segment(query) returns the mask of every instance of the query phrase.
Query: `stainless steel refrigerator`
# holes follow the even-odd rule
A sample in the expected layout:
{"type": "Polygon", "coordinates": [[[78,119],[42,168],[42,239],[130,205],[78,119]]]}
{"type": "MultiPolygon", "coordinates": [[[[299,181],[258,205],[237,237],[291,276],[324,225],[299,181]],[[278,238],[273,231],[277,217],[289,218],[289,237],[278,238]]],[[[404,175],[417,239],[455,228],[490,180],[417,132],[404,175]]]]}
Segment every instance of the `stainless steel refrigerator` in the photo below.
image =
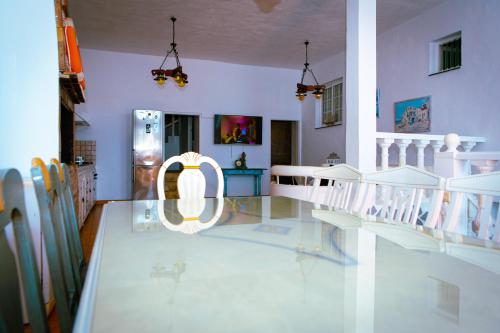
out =
{"type": "Polygon", "coordinates": [[[133,115],[133,183],[132,196],[134,200],[157,199],[158,197],[156,188],[158,172],[164,160],[164,151],[163,147],[164,137],[164,123],[163,112],[151,110],[134,110],[133,115]]]}

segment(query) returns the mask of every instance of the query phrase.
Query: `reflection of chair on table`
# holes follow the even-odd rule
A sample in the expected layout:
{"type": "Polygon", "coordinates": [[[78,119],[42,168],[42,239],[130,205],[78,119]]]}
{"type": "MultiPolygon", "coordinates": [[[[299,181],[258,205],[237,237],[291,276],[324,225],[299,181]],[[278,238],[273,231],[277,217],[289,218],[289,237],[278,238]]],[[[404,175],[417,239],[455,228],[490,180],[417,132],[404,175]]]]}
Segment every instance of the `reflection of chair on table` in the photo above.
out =
{"type": "Polygon", "coordinates": [[[217,205],[214,216],[207,222],[201,222],[200,217],[205,208],[206,202],[205,198],[199,199],[181,199],[177,200],[177,208],[179,212],[183,217],[182,223],[178,224],[171,223],[166,217],[164,207],[165,201],[159,201],[157,207],[159,219],[166,228],[173,231],[178,231],[189,234],[193,234],[205,229],[208,229],[216,224],[221,216],[224,206],[224,198],[216,198],[217,205]]]}

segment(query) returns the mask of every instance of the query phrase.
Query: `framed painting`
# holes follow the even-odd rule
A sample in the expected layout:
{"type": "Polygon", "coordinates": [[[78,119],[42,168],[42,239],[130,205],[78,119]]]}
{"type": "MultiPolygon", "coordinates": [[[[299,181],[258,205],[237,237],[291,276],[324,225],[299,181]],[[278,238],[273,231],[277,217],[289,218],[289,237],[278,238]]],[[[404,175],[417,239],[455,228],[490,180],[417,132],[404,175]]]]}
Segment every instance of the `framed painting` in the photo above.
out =
{"type": "Polygon", "coordinates": [[[395,133],[411,133],[430,132],[430,96],[418,98],[394,103],[395,119],[395,133]]]}

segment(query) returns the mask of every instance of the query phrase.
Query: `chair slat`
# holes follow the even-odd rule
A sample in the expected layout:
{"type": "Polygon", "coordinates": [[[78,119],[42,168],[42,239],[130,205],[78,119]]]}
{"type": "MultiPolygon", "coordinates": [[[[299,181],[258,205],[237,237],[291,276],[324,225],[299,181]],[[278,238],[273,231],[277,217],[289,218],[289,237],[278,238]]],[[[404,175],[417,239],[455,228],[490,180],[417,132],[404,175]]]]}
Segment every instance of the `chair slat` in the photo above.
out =
{"type": "Polygon", "coordinates": [[[87,267],[84,259],[83,250],[79,233],[78,222],[75,209],[71,187],[71,180],[68,167],[65,163],[59,165],[56,159],[54,164],[58,169],[60,175],[62,171],[63,176],[60,183],[62,196],[61,199],[63,206],[63,210],[65,218],[65,223],[69,235],[70,247],[76,271],[78,272],[79,291],[83,290],[82,289],[87,267]]]}
{"type": "Polygon", "coordinates": [[[478,238],[485,239],[489,239],[489,230],[491,223],[491,212],[493,200],[492,196],[481,196],[480,201],[480,205],[479,209],[480,211],[479,215],[480,221],[480,228],[478,234],[478,238]]]}
{"type": "Polygon", "coordinates": [[[62,221],[61,232],[65,234],[60,237],[65,238],[68,245],[69,261],[70,259],[75,285],[75,289],[78,294],[81,294],[83,284],[80,269],[81,262],[83,259],[83,253],[78,233],[78,227],[76,219],[76,213],[72,215],[68,206],[65,196],[66,189],[65,188],[67,184],[64,175],[64,171],[58,161],[52,158],[51,163],[51,169],[55,169],[55,172],[49,172],[51,183],[59,199],[60,210],[62,214],[62,221]]]}
{"type": "Polygon", "coordinates": [[[46,249],[48,264],[53,288],[56,301],[56,309],[62,333],[71,332],[79,301],[78,278],[75,273],[70,251],[68,235],[64,221],[64,216],[62,206],[62,195],[60,187],[57,184],[59,178],[57,168],[53,165],[48,167],[39,159],[33,159],[31,172],[37,199],[39,204],[42,232],[46,249]],[[48,174],[51,182],[48,187],[44,179],[44,174],[48,174]]]}
{"type": "Polygon", "coordinates": [[[20,278],[31,327],[34,332],[49,332],[40,283],[40,277],[38,272],[34,250],[25,207],[22,179],[18,171],[13,169],[0,170],[0,266],[2,270],[2,277],[0,281],[0,332],[23,332],[23,323],[21,301],[21,292],[19,282],[20,278]],[[15,257],[8,243],[5,229],[10,223],[13,228],[14,243],[17,256],[17,266],[15,257]]]}
{"type": "MultiPolygon", "coordinates": [[[[415,203],[415,207],[412,214],[411,215],[411,220],[405,222],[407,222],[413,224],[411,225],[416,225],[419,215],[421,205],[424,194],[424,190],[422,189],[418,189],[416,194],[415,203]]],[[[411,214],[407,215],[410,216],[410,215],[411,214]]]]}
{"type": "Polygon", "coordinates": [[[476,235],[482,239],[491,239],[500,240],[498,229],[500,229],[498,213],[496,219],[492,218],[493,210],[493,203],[498,201],[498,197],[500,197],[500,171],[495,172],[447,179],[446,184],[446,191],[452,192],[452,196],[451,202],[446,212],[446,216],[444,228],[448,231],[457,232],[461,229],[466,230],[464,223],[469,223],[468,219],[467,208],[464,203],[466,202],[464,194],[468,196],[476,196],[478,199],[478,213],[476,217],[479,219],[479,231],[476,235]],[[495,222],[494,229],[492,223],[495,222]]]}
{"type": "Polygon", "coordinates": [[[360,213],[357,211],[353,211],[353,207],[360,208],[359,203],[355,201],[360,199],[358,191],[360,186],[361,173],[357,170],[345,164],[341,164],[315,172],[314,179],[315,177],[311,199],[315,203],[326,204],[331,209],[340,210],[352,213],[360,213]],[[321,182],[322,178],[328,180],[327,188],[322,197],[321,195],[322,189],[321,182]]]}
{"type": "Polygon", "coordinates": [[[376,203],[371,205],[368,203],[363,204],[363,209],[366,213],[368,217],[381,219],[387,222],[411,224],[416,225],[419,221],[420,213],[424,200],[429,201],[429,207],[427,217],[427,223],[435,222],[436,214],[440,210],[442,203],[442,192],[445,184],[444,179],[426,171],[409,166],[397,168],[371,173],[364,175],[361,181],[366,183],[371,192],[370,195],[377,194],[376,201],[372,198],[365,196],[365,200],[369,200],[376,203]],[[425,198],[426,191],[432,193],[431,198],[425,198]],[[376,213],[372,212],[376,209],[376,213]]]}

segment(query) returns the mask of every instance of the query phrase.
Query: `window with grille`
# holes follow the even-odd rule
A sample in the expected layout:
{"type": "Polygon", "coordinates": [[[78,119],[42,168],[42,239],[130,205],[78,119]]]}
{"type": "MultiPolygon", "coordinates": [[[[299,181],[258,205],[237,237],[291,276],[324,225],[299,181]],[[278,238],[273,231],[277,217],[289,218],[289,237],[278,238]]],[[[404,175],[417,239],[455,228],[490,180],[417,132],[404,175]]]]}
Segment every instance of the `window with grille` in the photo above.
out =
{"type": "Polygon", "coordinates": [[[342,124],[343,98],[343,80],[344,79],[340,78],[333,81],[331,81],[325,84],[325,90],[320,102],[316,105],[320,106],[320,112],[317,112],[316,123],[316,128],[338,125],[342,124]]]}
{"type": "Polygon", "coordinates": [[[430,75],[435,74],[451,70],[461,68],[461,50],[462,46],[461,31],[431,42],[430,47],[430,75]]]}

